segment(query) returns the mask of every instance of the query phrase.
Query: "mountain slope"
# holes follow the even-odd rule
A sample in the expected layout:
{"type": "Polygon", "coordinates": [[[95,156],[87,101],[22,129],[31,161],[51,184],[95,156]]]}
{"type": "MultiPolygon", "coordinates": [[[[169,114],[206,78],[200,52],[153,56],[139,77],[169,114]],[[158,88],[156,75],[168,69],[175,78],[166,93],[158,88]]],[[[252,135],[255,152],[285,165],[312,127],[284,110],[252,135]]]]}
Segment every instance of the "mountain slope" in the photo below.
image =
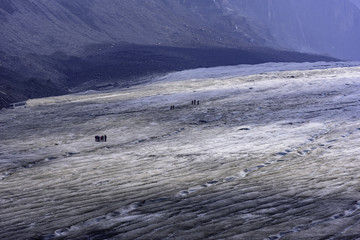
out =
{"type": "Polygon", "coordinates": [[[333,60],[329,58],[286,52],[276,43],[271,35],[259,21],[253,21],[247,15],[232,11],[237,5],[226,0],[218,1],[188,0],[139,0],[127,1],[97,0],[78,1],[56,0],[51,1],[43,0],[5,0],[0,2],[0,65],[3,69],[0,107],[8,106],[8,96],[18,96],[14,100],[25,100],[29,97],[39,97],[68,92],[70,88],[74,90],[99,89],[99,86],[126,86],[135,82],[138,78],[146,75],[199,67],[209,67],[223,65],[233,65],[245,63],[260,63],[268,61],[304,61],[333,60]],[[35,78],[42,90],[29,94],[25,82],[35,78]]]}
{"type": "Polygon", "coordinates": [[[263,41],[247,27],[245,18],[240,19],[242,28],[237,31],[233,31],[231,18],[222,18],[221,8],[213,2],[207,2],[206,6],[202,6],[204,1],[200,1],[146,0],[123,1],[99,0],[76,1],[58,0],[50,1],[40,0],[35,2],[27,0],[16,0],[2,3],[1,8],[1,29],[7,33],[0,36],[2,44],[0,50],[10,53],[21,54],[28,52],[35,52],[45,54],[51,54],[56,50],[73,54],[79,51],[82,46],[95,43],[114,42],[126,42],[145,45],[160,45],[189,47],[202,45],[209,46],[243,46],[247,43],[259,43],[263,41]]]}

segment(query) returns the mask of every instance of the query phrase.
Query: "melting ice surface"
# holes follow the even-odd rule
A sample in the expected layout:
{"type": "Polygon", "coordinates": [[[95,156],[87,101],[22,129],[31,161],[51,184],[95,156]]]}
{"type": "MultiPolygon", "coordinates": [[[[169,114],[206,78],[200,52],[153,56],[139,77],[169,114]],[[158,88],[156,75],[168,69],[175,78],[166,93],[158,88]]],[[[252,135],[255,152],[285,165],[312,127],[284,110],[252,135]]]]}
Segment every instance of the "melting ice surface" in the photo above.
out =
{"type": "Polygon", "coordinates": [[[185,71],[154,78],[151,83],[110,92],[93,92],[56,97],[30,100],[26,109],[4,110],[0,112],[0,239],[356,239],[360,238],[360,70],[359,63],[272,63],[250,66],[239,66],[185,71]],[[95,142],[94,135],[107,135],[108,142],[95,142]],[[199,101],[199,105],[191,105],[193,99],[199,101]]]}

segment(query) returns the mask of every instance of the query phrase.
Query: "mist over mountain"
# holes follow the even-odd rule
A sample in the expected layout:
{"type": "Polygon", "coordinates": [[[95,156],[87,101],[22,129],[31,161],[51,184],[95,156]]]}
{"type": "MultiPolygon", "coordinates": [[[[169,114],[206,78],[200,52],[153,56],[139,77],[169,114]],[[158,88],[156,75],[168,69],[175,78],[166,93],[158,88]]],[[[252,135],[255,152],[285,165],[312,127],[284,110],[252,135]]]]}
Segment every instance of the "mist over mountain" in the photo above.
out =
{"type": "Polygon", "coordinates": [[[360,1],[358,0],[351,0],[351,4],[352,3],[359,8],[360,8],[360,1]]]}
{"type": "Polygon", "coordinates": [[[131,85],[148,75],[192,68],[251,63],[291,61],[293,62],[341,59],[357,59],[358,52],[356,44],[360,35],[356,27],[359,20],[360,12],[355,0],[318,0],[314,1],[278,0],[145,0],[122,1],[102,0],[71,1],[63,0],[36,0],[1,0],[0,5],[0,63],[1,67],[0,82],[0,107],[7,106],[9,102],[69,92],[131,85]],[[36,92],[30,89],[44,89],[36,92]]]}
{"type": "Polygon", "coordinates": [[[252,20],[257,24],[263,25],[270,32],[274,42],[282,46],[296,51],[317,53],[331,56],[345,60],[360,60],[360,30],[359,26],[360,22],[360,0],[343,1],[337,0],[304,0],[300,1],[296,0],[244,0],[240,1],[234,0],[229,0],[235,11],[252,20]]]}

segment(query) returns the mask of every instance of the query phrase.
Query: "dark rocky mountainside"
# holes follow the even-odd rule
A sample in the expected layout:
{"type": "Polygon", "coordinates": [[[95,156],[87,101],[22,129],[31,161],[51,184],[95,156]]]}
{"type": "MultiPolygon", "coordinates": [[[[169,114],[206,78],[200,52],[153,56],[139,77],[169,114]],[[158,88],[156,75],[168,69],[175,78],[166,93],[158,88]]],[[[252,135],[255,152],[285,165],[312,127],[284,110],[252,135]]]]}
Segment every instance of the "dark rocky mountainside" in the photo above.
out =
{"type": "Polygon", "coordinates": [[[75,1],[61,0],[1,0],[0,5],[0,108],[7,106],[11,102],[24,100],[31,98],[67,93],[70,89],[78,91],[89,89],[102,89],[106,87],[127,86],[134,83],[143,76],[153,74],[199,67],[209,67],[223,65],[232,65],[244,63],[259,63],[271,61],[306,61],[331,60],[331,58],[296,53],[284,50],[267,29],[259,20],[254,21],[245,14],[240,14],[232,10],[242,6],[227,0],[216,1],[208,0],[135,0],[129,1],[95,0],[75,1]]]}
{"type": "Polygon", "coordinates": [[[27,53],[51,54],[55,51],[60,51],[69,54],[77,54],[82,51],[82,47],[86,45],[110,42],[121,42],[145,45],[160,45],[186,47],[203,46],[236,47],[243,46],[249,43],[256,43],[260,44],[265,41],[253,32],[248,26],[245,18],[228,16],[224,14],[220,5],[213,1],[189,0],[134,0],[130,1],[94,0],[79,1],[57,0],[50,1],[44,0],[33,1],[27,0],[5,0],[0,3],[1,30],[5,33],[0,36],[2,44],[0,50],[8,53],[17,55],[27,53]],[[235,23],[240,29],[234,28],[235,23]]]}

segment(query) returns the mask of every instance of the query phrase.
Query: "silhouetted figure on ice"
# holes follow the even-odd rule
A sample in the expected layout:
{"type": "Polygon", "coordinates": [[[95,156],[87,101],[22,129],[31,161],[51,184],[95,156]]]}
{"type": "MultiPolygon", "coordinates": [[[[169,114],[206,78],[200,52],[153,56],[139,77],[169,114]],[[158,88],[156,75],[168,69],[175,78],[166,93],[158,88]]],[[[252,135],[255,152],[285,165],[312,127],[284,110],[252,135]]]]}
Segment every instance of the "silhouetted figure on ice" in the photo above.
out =
{"type": "Polygon", "coordinates": [[[98,142],[106,142],[107,140],[107,136],[105,135],[101,136],[95,136],[95,141],[98,142]]]}
{"type": "Polygon", "coordinates": [[[194,100],[190,103],[193,105],[199,105],[200,103],[200,101],[198,100],[194,100]]]}

